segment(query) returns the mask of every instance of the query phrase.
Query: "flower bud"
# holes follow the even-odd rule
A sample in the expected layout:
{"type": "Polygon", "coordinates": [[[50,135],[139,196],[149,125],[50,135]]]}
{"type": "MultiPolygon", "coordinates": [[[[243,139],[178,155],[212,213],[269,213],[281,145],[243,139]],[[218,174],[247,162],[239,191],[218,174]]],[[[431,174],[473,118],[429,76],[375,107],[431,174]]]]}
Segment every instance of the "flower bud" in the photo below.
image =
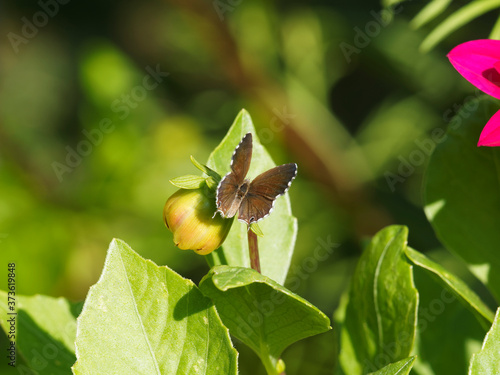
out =
{"type": "Polygon", "coordinates": [[[216,211],[215,199],[207,196],[206,189],[180,189],[169,198],[164,206],[163,215],[165,224],[174,236],[174,243],[181,249],[185,250],[190,249],[202,255],[208,254],[221,246],[230,230],[233,220],[224,219],[219,215],[213,216],[216,211]]]}

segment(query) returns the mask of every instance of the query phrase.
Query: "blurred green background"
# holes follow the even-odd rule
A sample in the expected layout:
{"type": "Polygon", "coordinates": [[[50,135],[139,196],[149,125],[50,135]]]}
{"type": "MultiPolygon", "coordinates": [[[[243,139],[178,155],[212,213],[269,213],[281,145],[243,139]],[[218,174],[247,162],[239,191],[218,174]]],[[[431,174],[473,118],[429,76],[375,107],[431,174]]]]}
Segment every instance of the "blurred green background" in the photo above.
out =
{"type": "MultiPolygon", "coordinates": [[[[322,240],[340,244],[333,254],[302,278],[295,291],[331,316],[347,286],[364,240],[389,223],[409,225],[411,246],[423,252],[438,250],[440,246],[422,211],[421,183],[428,157],[418,144],[430,144],[433,129],[445,129],[452,115],[474,91],[447,62],[446,54],[456,43],[487,36],[497,15],[482,17],[448,38],[428,54],[418,50],[429,29],[415,30],[408,25],[422,4],[406,1],[391,21],[378,1],[174,1],[39,2],[22,0],[3,2],[0,13],[0,147],[0,275],[4,281],[8,261],[17,262],[17,293],[29,295],[37,293],[83,301],[90,286],[98,280],[109,243],[114,236],[125,241],[141,255],[198,282],[208,269],[203,257],[174,247],[171,233],[163,226],[162,209],[166,200],[176,189],[167,180],[181,175],[197,173],[189,160],[190,154],[203,162],[217,145],[242,107],[250,112],[261,140],[278,164],[297,161],[300,172],[290,191],[294,215],[299,219],[299,234],[289,278],[297,276],[322,240]],[[104,121],[109,132],[98,130],[104,121]],[[390,185],[386,178],[399,175],[390,185]],[[164,72],[152,77],[151,70],[164,72]]],[[[335,338],[331,333],[296,344],[283,355],[291,373],[331,373],[335,338]]],[[[252,353],[239,345],[241,374],[260,373],[252,353]]],[[[440,253],[452,267],[461,267],[449,254],[440,253]]]]}

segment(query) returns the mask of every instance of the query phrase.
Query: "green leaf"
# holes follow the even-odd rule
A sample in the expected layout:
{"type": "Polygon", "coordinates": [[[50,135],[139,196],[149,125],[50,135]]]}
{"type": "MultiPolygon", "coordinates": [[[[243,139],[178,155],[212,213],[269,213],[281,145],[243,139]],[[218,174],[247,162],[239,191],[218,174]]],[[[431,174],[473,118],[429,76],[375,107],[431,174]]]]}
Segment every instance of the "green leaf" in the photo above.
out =
{"type": "Polygon", "coordinates": [[[441,242],[450,250],[456,253],[471,266],[471,271],[486,284],[498,299],[500,295],[500,258],[497,253],[500,242],[500,231],[498,225],[500,221],[500,148],[476,147],[480,132],[490,118],[498,109],[498,103],[494,103],[489,99],[484,97],[478,100],[470,100],[450,122],[445,141],[437,146],[431,157],[426,174],[425,199],[425,212],[441,242]],[[487,275],[477,274],[478,265],[487,275]]]}
{"type": "Polygon", "coordinates": [[[471,361],[469,371],[469,375],[494,375],[499,373],[500,367],[500,307],[497,311],[492,325],[484,340],[481,351],[473,355],[471,361]]]}
{"type": "Polygon", "coordinates": [[[391,363],[408,357],[414,344],[416,324],[418,294],[413,282],[412,266],[408,263],[404,254],[408,232],[407,227],[397,226],[389,226],[376,234],[367,248],[361,256],[353,276],[350,292],[341,334],[341,345],[340,362],[345,374],[359,374],[377,370],[391,363]]]}
{"type": "MultiPolygon", "coordinates": [[[[281,284],[284,283],[293,252],[297,231],[297,223],[296,218],[292,216],[290,201],[287,193],[276,200],[272,214],[267,218],[258,223],[265,235],[259,241],[260,264],[262,273],[281,284]]],[[[245,134],[251,132],[253,136],[253,150],[252,161],[247,178],[252,179],[264,171],[276,166],[268,153],[258,140],[251,118],[246,111],[242,110],[237,117],[223,140],[209,157],[207,165],[223,175],[230,171],[230,163],[234,150],[245,134]]],[[[226,240],[221,248],[207,256],[207,260],[210,265],[224,265],[250,267],[250,262],[247,237],[247,225],[238,221],[233,226],[226,240]]]]}
{"type": "MultiPolygon", "coordinates": [[[[412,353],[418,358],[414,366],[414,372],[418,374],[434,375],[449,374],[466,374],[469,360],[473,353],[479,349],[486,330],[482,326],[474,314],[467,308],[456,294],[450,291],[448,287],[442,285],[434,274],[421,267],[414,267],[413,271],[415,283],[419,293],[419,302],[416,347],[412,353]]],[[[431,252],[438,259],[463,277],[468,277],[461,268],[458,260],[445,250],[431,252]]]]}
{"type": "Polygon", "coordinates": [[[452,0],[432,0],[415,16],[411,22],[411,26],[416,29],[421,27],[433,20],[446,10],[447,7],[451,4],[452,0]]]}
{"type": "Polygon", "coordinates": [[[220,179],[218,180],[215,179],[211,176],[210,176],[205,179],[207,180],[205,180],[208,187],[210,189],[214,192],[215,192],[218,186],[220,179]]]}
{"type": "Polygon", "coordinates": [[[214,181],[217,185],[220,182],[221,178],[220,174],[208,167],[207,166],[200,163],[192,156],[190,158],[192,163],[201,171],[214,180],[214,181]]]}
{"type": "Polygon", "coordinates": [[[500,0],[476,0],[464,6],[452,14],[431,32],[424,40],[421,45],[421,49],[424,51],[429,51],[450,34],[483,14],[496,8],[500,7],[500,0]]]}
{"type": "Polygon", "coordinates": [[[379,370],[375,372],[370,373],[369,375],[408,375],[413,367],[413,364],[416,358],[415,356],[412,356],[399,361],[395,363],[392,363],[379,370]]]}
{"type": "Polygon", "coordinates": [[[261,237],[265,236],[264,235],[260,227],[257,222],[250,224],[250,230],[256,234],[257,236],[261,237]]]}
{"type": "Polygon", "coordinates": [[[192,175],[185,175],[187,176],[183,176],[172,179],[169,182],[175,186],[180,188],[183,189],[198,189],[202,187],[205,183],[206,182],[206,178],[200,176],[192,175]]]}
{"type": "Polygon", "coordinates": [[[488,326],[493,322],[494,314],[484,302],[479,297],[476,293],[472,290],[460,279],[445,269],[440,265],[427,258],[426,256],[408,247],[405,252],[410,261],[416,265],[425,269],[436,275],[443,285],[460,298],[460,299],[477,317],[480,323],[484,326],[488,326]]]}
{"type": "Polygon", "coordinates": [[[304,338],[324,332],[330,329],[330,321],[322,312],[308,302],[269,278],[260,274],[252,269],[239,267],[221,266],[216,266],[202,279],[199,286],[202,292],[213,300],[224,324],[228,327],[232,335],[236,337],[255,351],[261,359],[269,374],[277,374],[276,368],[278,359],[285,348],[295,342],[304,338]]]}
{"type": "Polygon", "coordinates": [[[232,346],[227,329],[223,326],[217,313],[212,304],[191,281],[183,278],[167,267],[159,267],[151,261],[142,258],[121,240],[113,240],[109,248],[103,272],[97,284],[92,286],[86,300],[82,313],[78,319],[76,350],[78,360],[73,368],[75,374],[221,374],[237,374],[237,354],[232,346]]]}
{"type": "MultiPolygon", "coordinates": [[[[10,330],[10,320],[13,316],[17,322],[16,337],[18,355],[22,356],[31,370],[36,371],[40,374],[68,374],[75,360],[76,317],[81,309],[81,304],[73,304],[62,298],[55,298],[39,295],[30,297],[19,295],[15,295],[17,315],[8,315],[13,312],[8,309],[6,292],[0,290],[0,324],[8,337],[10,330]]],[[[17,364],[18,373],[31,373],[26,366],[17,364]]]]}

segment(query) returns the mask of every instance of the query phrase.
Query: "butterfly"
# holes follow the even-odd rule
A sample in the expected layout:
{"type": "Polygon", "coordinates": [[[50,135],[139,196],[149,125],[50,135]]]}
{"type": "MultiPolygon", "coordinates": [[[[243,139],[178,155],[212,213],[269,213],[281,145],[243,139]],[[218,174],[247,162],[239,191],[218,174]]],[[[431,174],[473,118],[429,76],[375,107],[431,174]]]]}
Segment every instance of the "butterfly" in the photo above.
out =
{"type": "Polygon", "coordinates": [[[259,175],[252,182],[245,178],[249,170],[252,154],[252,133],[247,133],[236,148],[232,156],[230,167],[231,171],[222,178],[217,188],[216,199],[217,211],[225,218],[232,218],[238,212],[238,219],[243,222],[249,225],[267,217],[272,211],[276,198],[286,193],[297,173],[297,165],[293,163],[286,164],[275,167],[259,175]]]}

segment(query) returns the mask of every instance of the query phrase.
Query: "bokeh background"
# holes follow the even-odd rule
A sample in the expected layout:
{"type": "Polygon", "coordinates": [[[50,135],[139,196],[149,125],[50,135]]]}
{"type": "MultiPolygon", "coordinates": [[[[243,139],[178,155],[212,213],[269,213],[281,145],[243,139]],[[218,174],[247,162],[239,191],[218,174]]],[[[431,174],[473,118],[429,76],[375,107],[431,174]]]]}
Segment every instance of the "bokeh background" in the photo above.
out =
{"type": "MultiPolygon", "coordinates": [[[[426,54],[419,47],[434,23],[416,30],[410,22],[423,5],[419,2],[405,2],[392,17],[377,1],[150,0],[146,1],[4,1],[0,6],[0,252],[0,275],[4,281],[8,261],[17,262],[17,293],[29,295],[39,293],[81,301],[100,275],[109,241],[114,237],[122,239],[143,256],[198,282],[208,270],[205,260],[192,252],[177,250],[161,218],[164,201],[176,190],[168,181],[174,177],[197,172],[189,161],[190,154],[203,162],[223,137],[241,107],[250,111],[262,143],[268,148],[276,163],[298,162],[300,172],[290,191],[294,215],[298,218],[299,230],[290,276],[295,276],[323,240],[339,244],[334,253],[302,278],[296,291],[331,317],[349,283],[349,279],[365,240],[389,223],[409,225],[411,246],[423,252],[433,252],[448,266],[473,283],[458,260],[442,250],[422,210],[422,181],[428,156],[420,149],[429,143],[434,129],[445,129],[452,116],[475,90],[455,72],[445,55],[456,43],[487,36],[498,14],[485,15],[449,37],[426,54]],[[103,120],[110,131],[96,135],[103,120]],[[85,148],[88,134],[94,134],[94,144],[85,148]],[[146,77],[153,71],[161,71],[156,80],[146,77]]],[[[333,332],[297,343],[283,354],[290,373],[331,373],[334,363],[335,336],[333,332]]],[[[253,354],[239,344],[241,374],[263,374],[253,354]]],[[[467,2],[456,1],[448,12],[467,2]]]]}

